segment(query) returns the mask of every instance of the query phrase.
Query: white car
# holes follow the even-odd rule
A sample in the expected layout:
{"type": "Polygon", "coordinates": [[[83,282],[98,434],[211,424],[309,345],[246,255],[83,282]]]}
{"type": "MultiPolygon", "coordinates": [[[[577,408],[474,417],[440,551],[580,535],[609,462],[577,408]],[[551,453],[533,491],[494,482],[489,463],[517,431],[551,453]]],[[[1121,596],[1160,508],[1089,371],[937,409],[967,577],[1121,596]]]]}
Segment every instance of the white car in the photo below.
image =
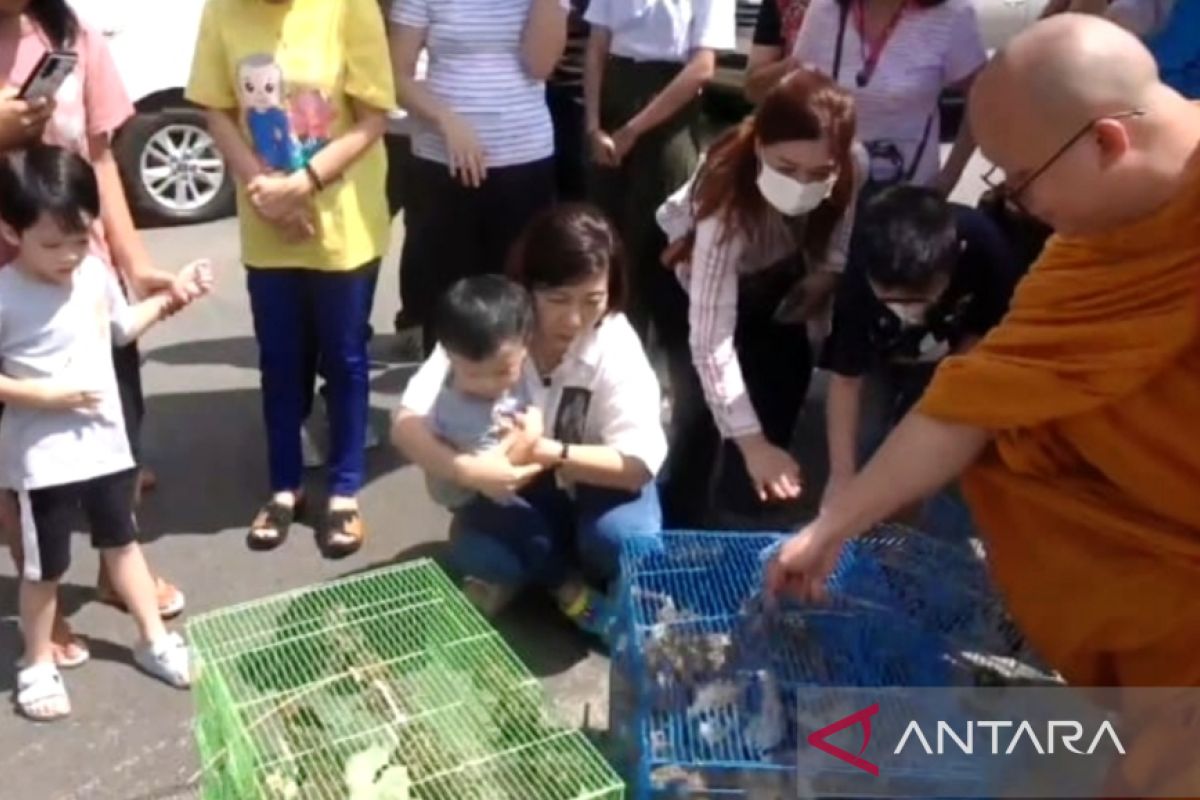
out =
{"type": "MultiPolygon", "coordinates": [[[[235,194],[232,178],[205,127],[203,113],[183,99],[205,0],[70,0],[80,17],[105,34],[118,70],[135,105],[137,115],[118,131],[114,144],[132,210],[140,225],[188,224],[228,216],[234,212],[235,194]]],[[[389,128],[389,137],[407,136],[405,115],[396,113],[389,128]]]]}

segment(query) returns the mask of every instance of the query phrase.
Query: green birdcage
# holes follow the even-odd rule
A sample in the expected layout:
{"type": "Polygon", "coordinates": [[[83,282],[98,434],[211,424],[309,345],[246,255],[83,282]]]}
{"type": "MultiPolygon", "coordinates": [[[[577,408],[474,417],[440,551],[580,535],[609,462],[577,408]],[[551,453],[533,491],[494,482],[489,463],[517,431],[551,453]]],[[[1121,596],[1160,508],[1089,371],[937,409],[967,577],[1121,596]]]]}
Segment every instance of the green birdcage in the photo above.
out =
{"type": "Polygon", "coordinates": [[[623,783],[581,733],[560,724],[549,711],[539,684],[490,625],[431,561],[424,560],[221,610],[195,618],[188,626],[196,673],[194,690],[203,800],[619,800],[624,797],[623,783]]]}

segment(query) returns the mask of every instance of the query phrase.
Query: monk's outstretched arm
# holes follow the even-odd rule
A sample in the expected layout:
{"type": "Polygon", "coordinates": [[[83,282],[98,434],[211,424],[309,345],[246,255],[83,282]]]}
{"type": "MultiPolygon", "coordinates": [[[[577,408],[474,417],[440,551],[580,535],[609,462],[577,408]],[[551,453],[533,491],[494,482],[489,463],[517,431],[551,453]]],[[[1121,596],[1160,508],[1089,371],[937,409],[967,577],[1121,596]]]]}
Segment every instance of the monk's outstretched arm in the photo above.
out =
{"type": "Polygon", "coordinates": [[[823,508],[816,519],[784,544],[768,576],[771,588],[777,591],[786,588],[791,592],[810,598],[820,597],[842,544],[914,502],[931,496],[956,477],[980,455],[990,440],[990,432],[977,427],[944,422],[914,410],[898,425],[863,470],[823,508]]]}

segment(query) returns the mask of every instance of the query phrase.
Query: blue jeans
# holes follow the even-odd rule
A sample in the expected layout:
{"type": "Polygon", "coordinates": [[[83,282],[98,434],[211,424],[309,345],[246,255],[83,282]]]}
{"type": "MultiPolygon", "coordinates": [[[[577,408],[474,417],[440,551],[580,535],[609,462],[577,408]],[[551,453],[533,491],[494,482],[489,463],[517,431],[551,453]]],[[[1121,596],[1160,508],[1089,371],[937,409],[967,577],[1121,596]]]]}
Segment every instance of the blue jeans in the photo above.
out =
{"type": "Polygon", "coordinates": [[[516,586],[533,583],[552,590],[560,587],[574,572],[581,571],[587,578],[605,584],[618,576],[621,547],[626,540],[641,539],[652,545],[661,543],[662,514],[657,485],[651,481],[638,494],[579,484],[573,496],[558,488],[550,474],[535,481],[514,500],[504,505],[480,497],[457,511],[448,562],[460,573],[498,584],[516,586]]]}
{"type": "Polygon", "coordinates": [[[247,269],[247,282],[259,351],[263,414],[266,426],[271,488],[273,492],[298,490],[303,480],[300,428],[311,406],[318,365],[327,385],[326,397],[330,427],[329,494],[339,496],[355,496],[366,478],[364,449],[369,399],[368,323],[379,262],[373,262],[350,272],[333,273],[309,269],[247,269]]]}

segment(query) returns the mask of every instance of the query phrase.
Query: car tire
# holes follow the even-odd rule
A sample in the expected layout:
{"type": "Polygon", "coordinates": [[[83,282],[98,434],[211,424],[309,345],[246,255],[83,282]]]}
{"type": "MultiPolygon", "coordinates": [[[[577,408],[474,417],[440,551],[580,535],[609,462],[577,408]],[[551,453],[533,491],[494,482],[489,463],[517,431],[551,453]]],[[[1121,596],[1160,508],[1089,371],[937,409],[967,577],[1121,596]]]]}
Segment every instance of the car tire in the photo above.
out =
{"type": "Polygon", "coordinates": [[[196,110],[183,108],[138,114],[121,129],[114,142],[114,150],[135,222],[142,226],[180,225],[208,221],[229,216],[235,212],[235,193],[233,179],[206,128],[204,115],[196,110]]]}

